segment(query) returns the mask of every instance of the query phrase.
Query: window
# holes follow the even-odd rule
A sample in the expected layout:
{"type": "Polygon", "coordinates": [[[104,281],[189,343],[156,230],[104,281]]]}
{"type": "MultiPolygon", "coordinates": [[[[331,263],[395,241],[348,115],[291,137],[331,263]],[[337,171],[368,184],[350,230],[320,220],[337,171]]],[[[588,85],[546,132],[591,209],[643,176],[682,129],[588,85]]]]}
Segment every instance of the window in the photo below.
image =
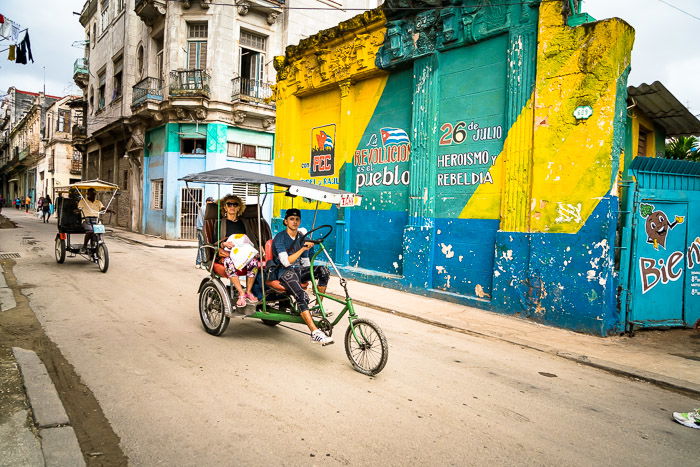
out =
{"type": "Polygon", "coordinates": [[[155,43],[155,48],[156,52],[155,56],[156,76],[159,80],[164,80],[163,55],[163,51],[164,45],[163,38],[162,36],[154,39],[155,43]]]}
{"type": "Polygon", "coordinates": [[[163,179],[155,179],[151,181],[151,209],[158,210],[163,210],[163,179]]]}
{"type": "Polygon", "coordinates": [[[61,132],[70,132],[70,110],[58,109],[58,117],[57,122],[56,131],[61,132]]]}
{"type": "Polygon", "coordinates": [[[648,137],[651,132],[647,129],[641,126],[639,127],[638,146],[637,156],[647,156],[647,145],[648,137]]]}
{"type": "Polygon", "coordinates": [[[89,90],[88,99],[88,104],[92,111],[93,110],[94,112],[94,91],[92,85],[89,90]]]}
{"type": "Polygon", "coordinates": [[[96,23],[93,23],[92,28],[92,48],[94,48],[96,42],[97,42],[96,23]]]}
{"type": "Polygon", "coordinates": [[[106,78],[104,70],[102,73],[98,75],[98,79],[99,83],[97,99],[97,109],[99,110],[105,107],[106,83],[106,78]]]}
{"type": "Polygon", "coordinates": [[[207,47],[207,38],[208,32],[207,23],[191,23],[187,23],[188,30],[187,59],[187,68],[191,70],[194,69],[206,69],[207,47]]]}
{"type": "Polygon", "coordinates": [[[263,161],[271,161],[271,148],[269,147],[250,145],[234,142],[228,142],[227,149],[227,158],[242,158],[263,161]]]}
{"type": "Polygon", "coordinates": [[[53,124],[52,113],[48,113],[47,116],[46,128],[47,130],[47,138],[51,138],[52,136],[53,128],[53,124]]]}
{"type": "Polygon", "coordinates": [[[241,79],[240,90],[242,94],[250,96],[260,97],[263,85],[265,56],[267,37],[242,30],[241,29],[239,71],[241,79]]]}
{"type": "Polygon", "coordinates": [[[109,10],[109,0],[102,0],[102,8],[100,26],[100,33],[104,32],[107,28],[109,24],[110,19],[109,10]]]}
{"type": "Polygon", "coordinates": [[[254,204],[258,204],[258,200],[260,192],[260,186],[251,184],[243,183],[233,183],[232,188],[232,194],[240,197],[245,205],[254,204]]]}
{"type": "Polygon", "coordinates": [[[243,30],[241,30],[241,35],[240,42],[241,46],[248,48],[255,49],[261,51],[266,51],[266,45],[267,37],[257,34],[243,30]]]}
{"type": "Polygon", "coordinates": [[[142,45],[139,45],[137,52],[137,69],[138,77],[142,77],[143,76],[144,66],[144,49],[142,45]]]}
{"type": "Polygon", "coordinates": [[[126,0],[117,0],[116,3],[116,12],[118,13],[122,11],[125,7],[126,0]]]}
{"type": "Polygon", "coordinates": [[[181,141],[181,154],[191,154],[204,155],[206,152],[206,139],[182,138],[181,141]]]}
{"type": "Polygon", "coordinates": [[[118,99],[122,97],[122,91],[123,61],[123,57],[120,57],[113,61],[113,93],[112,100],[118,99]]]}

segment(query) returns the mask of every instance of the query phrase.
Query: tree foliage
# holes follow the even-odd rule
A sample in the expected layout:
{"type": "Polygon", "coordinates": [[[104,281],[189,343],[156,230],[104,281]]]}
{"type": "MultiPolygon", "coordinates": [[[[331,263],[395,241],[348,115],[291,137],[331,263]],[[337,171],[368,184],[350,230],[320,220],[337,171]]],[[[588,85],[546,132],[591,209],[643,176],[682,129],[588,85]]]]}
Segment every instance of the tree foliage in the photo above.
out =
{"type": "Polygon", "coordinates": [[[678,137],[672,138],[666,142],[665,149],[665,157],[671,159],[689,160],[696,161],[700,161],[700,141],[696,136],[685,137],[682,136],[678,137]]]}

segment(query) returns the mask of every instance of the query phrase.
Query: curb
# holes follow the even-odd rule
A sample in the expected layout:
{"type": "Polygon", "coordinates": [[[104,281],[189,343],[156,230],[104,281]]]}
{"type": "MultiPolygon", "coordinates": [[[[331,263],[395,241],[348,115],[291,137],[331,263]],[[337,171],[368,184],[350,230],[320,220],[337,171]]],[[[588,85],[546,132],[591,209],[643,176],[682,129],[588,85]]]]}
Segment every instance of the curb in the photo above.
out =
{"type": "MultiPolygon", "coordinates": [[[[491,334],[451,325],[408,313],[376,305],[360,300],[353,299],[353,303],[361,306],[445,329],[477,337],[490,339],[508,343],[551,355],[605,371],[618,376],[622,376],[647,382],[668,390],[672,390],[693,397],[700,397],[700,385],[659,374],[642,370],[635,368],[585,355],[576,354],[564,351],[546,345],[525,340],[511,339],[491,334]]],[[[334,297],[342,299],[338,294],[329,293],[334,297]]]]}
{"type": "Polygon", "coordinates": [[[45,465],[50,466],[86,466],[76,435],[53,383],[43,363],[35,352],[13,346],[12,351],[18,364],[35,424],[39,434],[45,465]]]}
{"type": "Polygon", "coordinates": [[[119,232],[113,230],[110,232],[111,236],[115,237],[131,242],[145,246],[155,248],[167,248],[178,249],[193,248],[197,248],[196,246],[184,245],[171,244],[167,244],[160,246],[151,244],[151,243],[139,240],[123,235],[119,232]]]}

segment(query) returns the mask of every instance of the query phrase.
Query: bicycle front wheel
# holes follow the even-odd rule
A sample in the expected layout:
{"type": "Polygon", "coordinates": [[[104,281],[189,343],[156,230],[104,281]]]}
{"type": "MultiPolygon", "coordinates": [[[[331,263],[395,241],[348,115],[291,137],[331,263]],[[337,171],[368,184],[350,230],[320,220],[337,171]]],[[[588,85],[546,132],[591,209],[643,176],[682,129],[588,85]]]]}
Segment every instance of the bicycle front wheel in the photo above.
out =
{"type": "Polygon", "coordinates": [[[369,376],[373,376],[379,373],[385,367],[388,357],[388,345],[387,340],[382,330],[373,322],[363,318],[354,320],[348,327],[345,334],[345,346],[346,354],[355,370],[361,373],[369,376]]]}

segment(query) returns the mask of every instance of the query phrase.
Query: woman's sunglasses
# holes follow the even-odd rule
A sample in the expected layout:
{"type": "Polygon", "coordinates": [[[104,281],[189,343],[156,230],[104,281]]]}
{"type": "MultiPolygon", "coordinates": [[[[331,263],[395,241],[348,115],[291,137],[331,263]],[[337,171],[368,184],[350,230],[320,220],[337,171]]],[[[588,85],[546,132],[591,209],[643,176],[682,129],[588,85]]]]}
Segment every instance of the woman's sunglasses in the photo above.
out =
{"type": "Polygon", "coordinates": [[[235,202],[228,202],[227,201],[226,206],[240,206],[240,204],[235,202]]]}

